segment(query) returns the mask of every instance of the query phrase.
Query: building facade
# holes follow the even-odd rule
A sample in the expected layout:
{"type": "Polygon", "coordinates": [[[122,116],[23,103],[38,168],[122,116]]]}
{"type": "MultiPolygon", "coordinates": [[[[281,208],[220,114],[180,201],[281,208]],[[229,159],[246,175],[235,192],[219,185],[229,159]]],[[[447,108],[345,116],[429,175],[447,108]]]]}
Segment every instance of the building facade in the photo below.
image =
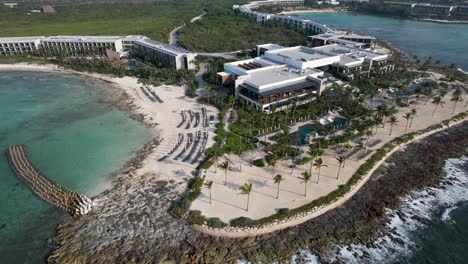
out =
{"type": "Polygon", "coordinates": [[[144,36],[136,35],[128,36],[56,36],[46,37],[42,36],[34,37],[22,37],[0,38],[0,55],[12,55],[40,53],[46,56],[55,56],[65,54],[74,56],[87,55],[106,55],[110,49],[120,55],[118,56],[124,56],[133,50],[144,51],[151,55],[157,62],[164,66],[179,69],[195,69],[194,61],[196,54],[180,48],[154,41],[144,36]]]}
{"type": "Polygon", "coordinates": [[[320,96],[321,92],[332,84],[328,81],[330,76],[329,71],[338,73],[352,79],[360,75],[369,73],[373,71],[392,71],[394,67],[390,60],[390,56],[370,50],[335,44],[312,48],[303,46],[289,47],[284,47],[274,44],[257,45],[257,58],[233,62],[224,64],[224,72],[217,73],[223,85],[233,85],[235,97],[244,101],[249,105],[253,105],[259,110],[269,112],[281,110],[288,107],[293,100],[298,105],[310,102],[320,96]]]}
{"type": "Polygon", "coordinates": [[[158,63],[164,66],[173,68],[178,69],[195,69],[195,65],[194,61],[197,54],[187,51],[187,50],[170,45],[164,44],[163,43],[148,39],[142,39],[134,42],[134,50],[141,56],[145,56],[154,62],[158,63]]]}
{"type": "Polygon", "coordinates": [[[25,53],[32,53],[38,51],[41,47],[41,43],[40,39],[45,37],[13,37],[11,38],[0,38],[0,55],[17,55],[25,53]]]}
{"type": "Polygon", "coordinates": [[[311,20],[303,19],[296,17],[287,15],[277,14],[273,14],[258,12],[253,9],[263,6],[280,5],[295,6],[304,5],[304,0],[265,0],[263,1],[254,1],[244,5],[234,5],[233,9],[238,11],[241,14],[255,19],[257,23],[264,23],[270,20],[280,21],[285,24],[296,27],[300,27],[305,29],[312,34],[324,34],[329,33],[344,34],[341,32],[328,25],[322,24],[311,20]]]}

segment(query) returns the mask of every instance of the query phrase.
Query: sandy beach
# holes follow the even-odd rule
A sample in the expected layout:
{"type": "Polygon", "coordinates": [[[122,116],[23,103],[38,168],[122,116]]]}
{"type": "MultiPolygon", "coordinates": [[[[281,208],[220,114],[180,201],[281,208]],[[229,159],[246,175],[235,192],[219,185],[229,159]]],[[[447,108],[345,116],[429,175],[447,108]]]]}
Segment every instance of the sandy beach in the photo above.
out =
{"type": "MultiPolygon", "coordinates": [[[[210,147],[214,142],[214,127],[204,127],[200,124],[195,128],[193,123],[188,129],[186,125],[177,127],[181,120],[181,110],[190,110],[196,113],[201,113],[203,107],[205,107],[208,116],[213,116],[217,118],[218,110],[212,106],[205,106],[200,104],[194,99],[185,96],[185,88],[180,86],[172,85],[164,85],[156,87],[150,86],[149,88],[156,92],[164,102],[152,102],[140,89],[141,85],[135,77],[116,77],[102,74],[81,72],[60,68],[56,65],[48,64],[43,65],[22,63],[15,64],[0,64],[0,71],[4,70],[17,71],[42,71],[55,72],[67,74],[77,74],[87,78],[104,81],[124,90],[128,97],[127,103],[130,107],[131,112],[139,116],[139,120],[152,127],[159,143],[159,145],[145,160],[142,167],[134,175],[143,175],[147,173],[157,173],[159,177],[180,182],[184,182],[192,177],[192,173],[198,164],[192,162],[195,156],[183,162],[183,159],[175,160],[172,158],[184,147],[181,147],[172,157],[161,161],[157,160],[170,151],[176,144],[178,140],[179,134],[184,134],[186,139],[189,133],[195,135],[198,131],[208,133],[208,139],[206,143],[206,148],[210,147]]],[[[190,150],[187,150],[186,156],[190,150]]]]}

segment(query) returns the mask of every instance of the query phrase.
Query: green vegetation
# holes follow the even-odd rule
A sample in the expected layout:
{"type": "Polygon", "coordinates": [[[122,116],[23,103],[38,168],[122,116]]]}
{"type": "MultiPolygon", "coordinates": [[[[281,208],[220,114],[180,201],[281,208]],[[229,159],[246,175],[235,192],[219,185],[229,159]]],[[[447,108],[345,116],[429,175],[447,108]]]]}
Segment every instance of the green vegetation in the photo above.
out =
{"type": "MultiPolygon", "coordinates": [[[[200,193],[203,186],[204,180],[204,178],[194,178],[189,182],[188,189],[186,193],[171,210],[174,215],[180,217],[184,216],[189,210],[192,202],[197,198],[200,193]]],[[[196,220],[197,219],[199,220],[196,213],[192,216],[192,220],[196,220]]]]}
{"type": "Polygon", "coordinates": [[[278,21],[269,21],[264,24],[257,23],[254,19],[235,14],[234,11],[220,8],[211,8],[203,19],[197,21],[189,24],[180,30],[179,39],[181,45],[188,49],[201,52],[215,52],[245,50],[253,48],[259,44],[270,43],[276,43],[281,45],[290,46],[304,44],[305,38],[307,34],[304,29],[289,27],[278,21]]]}
{"type": "MultiPolygon", "coordinates": [[[[156,0],[150,2],[128,3],[132,1],[120,1],[120,3],[101,3],[97,2],[81,5],[74,3],[55,5],[56,13],[47,14],[37,13],[27,14],[32,9],[38,9],[41,4],[37,3],[20,3],[18,8],[11,8],[0,5],[0,36],[76,35],[144,35],[157,40],[167,42],[168,35],[171,30],[189,21],[194,17],[200,15],[208,2],[204,0],[156,0]]],[[[208,4],[230,8],[237,0],[213,0],[208,4]]]]}
{"type": "Polygon", "coordinates": [[[308,211],[316,207],[332,203],[350,191],[352,186],[359,182],[361,178],[368,174],[371,169],[390,152],[399,145],[407,142],[413,139],[417,136],[443,127],[443,124],[448,124],[452,122],[464,119],[468,116],[468,112],[464,112],[455,116],[436,125],[431,126],[425,129],[403,135],[394,139],[388,143],[371,156],[364,164],[362,164],[346,183],[334,191],[309,203],[299,207],[285,211],[282,210],[273,215],[256,220],[240,218],[233,219],[230,224],[233,226],[257,226],[269,223],[275,220],[281,219],[298,214],[299,213],[308,211]]]}
{"type": "Polygon", "coordinates": [[[264,159],[257,159],[253,161],[252,164],[257,167],[265,167],[265,164],[264,159]]]}
{"type": "Polygon", "coordinates": [[[136,77],[143,83],[158,86],[162,83],[172,84],[181,80],[187,81],[188,85],[187,91],[198,88],[195,75],[196,71],[194,70],[177,70],[169,68],[160,68],[148,63],[145,64],[137,61],[134,67],[129,67],[126,62],[120,61],[111,62],[106,59],[98,58],[93,58],[91,59],[79,57],[71,57],[63,56],[58,58],[58,65],[65,68],[80,71],[95,72],[95,73],[116,75],[121,77],[126,76],[131,76],[136,77]]]}

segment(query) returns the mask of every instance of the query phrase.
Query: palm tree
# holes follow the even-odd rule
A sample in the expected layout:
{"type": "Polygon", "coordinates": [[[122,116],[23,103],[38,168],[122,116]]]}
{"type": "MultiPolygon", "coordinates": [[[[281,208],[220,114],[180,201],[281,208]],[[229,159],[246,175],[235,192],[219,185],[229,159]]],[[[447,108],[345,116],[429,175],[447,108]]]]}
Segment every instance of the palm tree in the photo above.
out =
{"type": "Polygon", "coordinates": [[[436,106],[432,114],[433,117],[439,105],[442,105],[442,107],[445,103],[440,96],[436,96],[438,97],[434,97],[432,103],[436,105],[436,106]]]}
{"type": "Polygon", "coordinates": [[[417,112],[418,111],[414,108],[412,108],[410,112],[412,116],[411,119],[410,125],[409,125],[411,129],[413,121],[415,116],[416,116],[417,112]]]}
{"type": "Polygon", "coordinates": [[[385,123],[387,123],[387,118],[397,113],[397,110],[393,106],[389,108],[386,105],[384,108],[383,106],[382,114],[384,118],[383,123],[383,128],[385,127],[385,123]]]}
{"type": "Polygon", "coordinates": [[[339,162],[339,168],[336,179],[338,179],[340,174],[341,169],[345,161],[345,158],[343,156],[339,156],[335,159],[339,162]]]}
{"type": "Polygon", "coordinates": [[[212,198],[211,191],[213,183],[213,181],[209,181],[204,184],[205,186],[209,191],[210,205],[212,202],[212,198]]]}
{"type": "Polygon", "coordinates": [[[217,166],[220,166],[218,167],[224,170],[225,174],[225,180],[224,184],[226,187],[227,183],[227,172],[229,168],[229,163],[228,161],[224,161],[224,162],[217,166]]]}
{"type": "Polygon", "coordinates": [[[272,168],[272,174],[273,176],[275,172],[275,168],[276,166],[278,161],[277,160],[276,156],[272,155],[269,160],[269,166],[273,167],[272,168]]]}
{"type": "Polygon", "coordinates": [[[280,183],[286,179],[282,176],[283,175],[277,174],[274,178],[274,183],[277,184],[277,194],[276,199],[280,198],[279,197],[280,183]]]}
{"type": "Polygon", "coordinates": [[[321,168],[322,167],[328,167],[327,165],[323,164],[323,162],[322,158],[317,158],[314,163],[314,167],[318,169],[318,175],[317,184],[319,183],[321,168]]]}
{"type": "Polygon", "coordinates": [[[462,97],[461,96],[461,92],[458,88],[457,90],[453,92],[452,96],[451,101],[455,103],[454,104],[452,113],[453,115],[456,109],[457,103],[463,101],[462,97]]]}
{"type": "Polygon", "coordinates": [[[391,128],[389,134],[390,135],[392,134],[393,126],[398,123],[398,119],[393,115],[389,118],[388,122],[391,126],[391,128]]]}
{"type": "Polygon", "coordinates": [[[248,199],[247,200],[247,204],[246,211],[250,210],[249,209],[249,207],[250,195],[253,189],[252,184],[249,184],[247,183],[245,184],[239,188],[241,191],[241,193],[239,194],[246,195],[247,195],[248,199]]]}
{"type": "Polygon", "coordinates": [[[324,152],[319,145],[315,144],[311,144],[313,145],[310,145],[310,149],[309,154],[310,155],[312,159],[311,158],[310,165],[309,174],[312,174],[312,169],[315,158],[319,156],[323,155],[324,152]]]}
{"type": "Polygon", "coordinates": [[[305,187],[304,196],[307,196],[307,184],[310,180],[311,179],[311,175],[308,171],[304,171],[301,175],[304,177],[297,177],[302,180],[302,183],[305,183],[305,187]]]}
{"type": "Polygon", "coordinates": [[[407,130],[409,123],[410,118],[411,120],[412,114],[410,113],[406,113],[403,117],[405,120],[406,118],[405,133],[407,132],[407,130]]]}
{"type": "Polygon", "coordinates": [[[210,99],[211,97],[215,92],[215,91],[211,86],[207,86],[204,88],[206,93],[207,93],[208,103],[208,104],[210,103],[210,99]]]}
{"type": "Polygon", "coordinates": [[[369,141],[373,134],[372,130],[367,130],[366,133],[366,138],[365,149],[367,152],[367,149],[369,141]]]}
{"type": "Polygon", "coordinates": [[[353,148],[348,141],[343,147],[343,151],[344,150],[346,154],[345,155],[345,161],[346,163],[346,159],[348,158],[349,153],[352,149],[353,148]]]}

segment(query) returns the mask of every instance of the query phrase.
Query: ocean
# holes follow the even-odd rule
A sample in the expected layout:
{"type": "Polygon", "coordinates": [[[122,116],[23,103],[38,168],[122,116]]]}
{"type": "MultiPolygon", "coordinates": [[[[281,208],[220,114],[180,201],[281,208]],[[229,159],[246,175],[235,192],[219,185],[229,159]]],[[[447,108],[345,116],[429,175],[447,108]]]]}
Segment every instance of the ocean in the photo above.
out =
{"type": "Polygon", "coordinates": [[[420,191],[416,191],[402,198],[401,208],[397,210],[387,209],[386,215],[390,220],[386,226],[391,232],[373,241],[368,241],[364,244],[338,245],[334,246],[330,256],[320,258],[308,250],[301,251],[291,259],[293,263],[347,263],[354,264],[367,263],[412,264],[435,263],[465,264],[468,257],[468,203],[468,157],[462,157],[458,159],[447,159],[444,169],[444,175],[439,186],[430,187],[420,191]]]}
{"type": "Polygon", "coordinates": [[[308,19],[332,26],[339,29],[346,29],[375,36],[388,42],[397,48],[407,53],[412,56],[417,55],[421,61],[426,60],[431,55],[434,63],[439,59],[442,64],[449,65],[453,63],[465,71],[468,71],[468,60],[466,54],[466,49],[468,41],[468,24],[444,24],[411,20],[397,19],[384,17],[363,15],[355,15],[348,13],[301,13],[296,15],[301,18],[308,19]]]}
{"type": "MultiPolygon", "coordinates": [[[[429,188],[423,191],[413,193],[402,199],[402,207],[399,211],[387,210],[387,214],[391,220],[387,227],[393,230],[392,234],[384,236],[374,242],[372,247],[363,244],[349,245],[336,245],[330,257],[324,258],[325,262],[350,263],[408,263],[412,264],[427,263],[467,263],[468,255],[468,182],[468,158],[464,157],[458,159],[450,159],[446,161],[445,176],[441,186],[429,188]]],[[[421,61],[432,55],[433,61],[439,60],[446,65],[453,63],[464,70],[468,70],[468,61],[466,57],[459,54],[466,54],[465,49],[468,42],[468,24],[444,24],[362,15],[355,15],[347,13],[304,13],[296,15],[302,18],[310,19],[342,29],[346,29],[375,36],[388,42],[411,56],[416,54],[421,61]]],[[[319,258],[307,250],[303,250],[292,259],[303,259],[307,263],[320,263],[319,258]]]]}
{"type": "MultiPolygon", "coordinates": [[[[134,153],[153,137],[151,130],[129,117],[131,113],[120,111],[109,103],[121,94],[121,90],[106,83],[69,74],[37,72],[18,72],[0,71],[0,149],[5,150],[8,146],[16,144],[25,144],[34,165],[59,184],[72,190],[91,196],[97,195],[108,187],[116,173],[134,153]]],[[[1,154],[0,160],[0,255],[3,263],[44,263],[44,258],[49,250],[48,239],[54,236],[55,226],[70,216],[36,197],[25,184],[20,181],[11,170],[5,154],[1,154]]]]}

